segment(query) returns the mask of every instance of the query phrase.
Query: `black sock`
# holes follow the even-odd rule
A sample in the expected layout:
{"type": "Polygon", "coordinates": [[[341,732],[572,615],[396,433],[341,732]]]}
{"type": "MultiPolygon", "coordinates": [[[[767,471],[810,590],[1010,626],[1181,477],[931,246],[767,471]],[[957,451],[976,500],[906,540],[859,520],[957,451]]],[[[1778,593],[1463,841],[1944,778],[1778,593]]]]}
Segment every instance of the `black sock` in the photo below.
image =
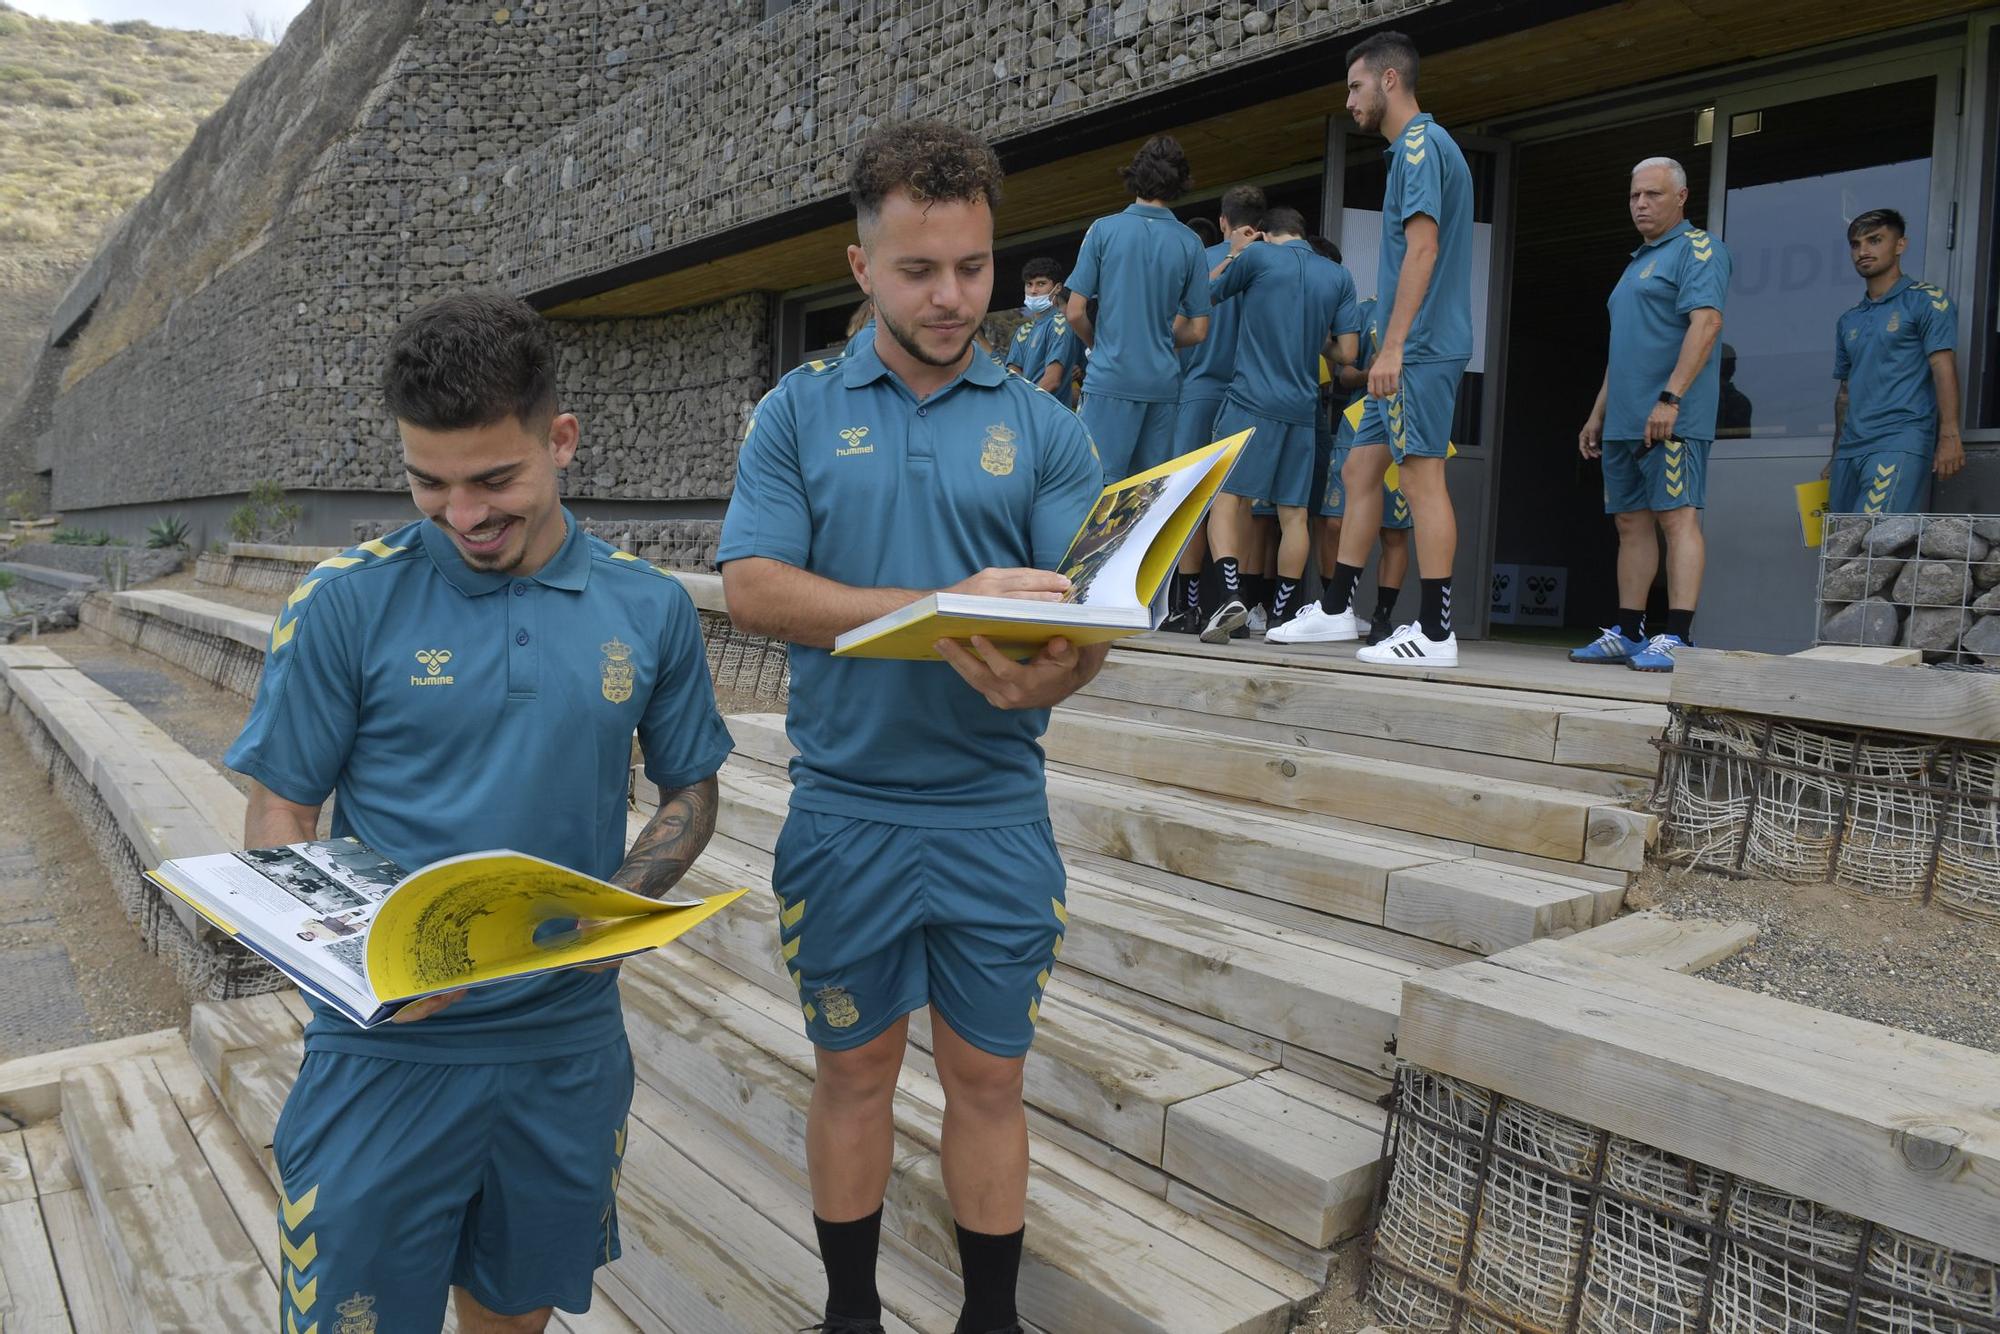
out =
{"type": "Polygon", "coordinates": [[[1616,630],[1628,640],[1644,639],[1644,614],[1643,609],[1620,608],[1617,613],[1616,630]]]}
{"type": "Polygon", "coordinates": [[[1323,611],[1328,614],[1337,614],[1348,610],[1351,603],[1354,587],[1363,572],[1362,568],[1336,562],[1335,571],[1322,594],[1320,604],[1323,611]]]}
{"type": "Polygon", "coordinates": [[[1666,633],[1679,637],[1685,643],[1692,644],[1691,633],[1692,622],[1695,614],[1693,609],[1674,609],[1670,608],[1667,613],[1666,626],[1666,633]]]}
{"type": "Polygon", "coordinates": [[[1185,576],[1185,585],[1183,589],[1184,606],[1191,613],[1198,613],[1200,604],[1201,584],[1200,576],[1196,575],[1185,576]]]}
{"type": "Polygon", "coordinates": [[[1391,619],[1401,591],[1399,587],[1386,587],[1378,586],[1374,620],[1379,621],[1387,621],[1391,619]]]}
{"type": "Polygon", "coordinates": [[[1421,592],[1420,625],[1425,638],[1439,642],[1451,634],[1451,579],[1420,579],[1421,592]]]}
{"type": "Polygon", "coordinates": [[[1169,614],[1176,612],[1184,605],[1187,577],[1177,570],[1171,576],[1169,594],[1167,605],[1169,614]]]}
{"type": "Polygon", "coordinates": [[[958,1334],[989,1334],[1017,1323],[1016,1286],[1025,1229],[1006,1234],[987,1234],[974,1232],[955,1224],[965,1299],[957,1327],[958,1334]]]}
{"type": "Polygon", "coordinates": [[[881,1304],[876,1284],[876,1270],[883,1212],[879,1207],[873,1214],[850,1222],[832,1223],[813,1215],[822,1259],[827,1275],[829,1292],[825,1313],[827,1317],[843,1316],[868,1321],[880,1320],[881,1304]]]}
{"type": "Polygon", "coordinates": [[[1216,563],[1219,571],[1220,583],[1223,600],[1242,600],[1244,587],[1243,578],[1239,573],[1237,558],[1218,558],[1216,563]]]}
{"type": "Polygon", "coordinates": [[[1282,623],[1294,610],[1301,581],[1300,579],[1280,576],[1277,580],[1271,608],[1271,619],[1273,623],[1282,623]]]}

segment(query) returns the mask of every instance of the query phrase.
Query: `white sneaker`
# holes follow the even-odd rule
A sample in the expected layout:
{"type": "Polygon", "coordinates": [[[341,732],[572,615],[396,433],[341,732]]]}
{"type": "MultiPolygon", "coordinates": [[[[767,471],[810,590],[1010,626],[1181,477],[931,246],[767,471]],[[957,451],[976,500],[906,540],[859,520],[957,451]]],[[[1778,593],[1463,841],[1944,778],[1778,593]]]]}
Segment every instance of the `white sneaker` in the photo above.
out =
{"type": "Polygon", "coordinates": [[[1326,613],[1316,600],[1307,603],[1293,619],[1269,629],[1265,637],[1268,642],[1285,644],[1338,642],[1355,640],[1361,637],[1360,623],[1351,609],[1337,613],[1326,613]]]}
{"type": "Polygon", "coordinates": [[[1244,626],[1248,618],[1248,612],[1240,600],[1231,598],[1213,614],[1199,632],[1199,637],[1202,642],[1214,644],[1227,644],[1236,630],[1244,626]]]}
{"type": "Polygon", "coordinates": [[[1362,647],[1355,655],[1358,661],[1379,665],[1411,667],[1457,667],[1458,653],[1455,632],[1441,641],[1428,640],[1416,621],[1397,628],[1395,633],[1378,645],[1362,647]]]}
{"type": "Polygon", "coordinates": [[[1258,605],[1250,608],[1247,623],[1248,629],[1253,636],[1265,634],[1269,628],[1267,612],[1262,606],[1258,605]]]}

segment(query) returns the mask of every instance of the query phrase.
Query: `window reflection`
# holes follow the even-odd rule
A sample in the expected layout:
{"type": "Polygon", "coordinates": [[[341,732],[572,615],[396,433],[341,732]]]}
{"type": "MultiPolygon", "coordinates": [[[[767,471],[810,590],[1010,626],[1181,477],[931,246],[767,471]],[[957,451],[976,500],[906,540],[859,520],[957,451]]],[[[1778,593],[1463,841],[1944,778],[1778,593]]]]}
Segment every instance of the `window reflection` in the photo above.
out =
{"type": "Polygon", "coordinates": [[[1718,437],[1829,437],[1832,432],[1834,326],[1840,314],[1863,298],[1863,284],[1849,261],[1845,231],[1848,220],[1869,208],[1892,207],[1905,214],[1909,230],[1903,272],[1923,278],[1933,136],[1934,80],[1926,78],[1761,109],[1761,129],[1732,137],[1729,148],[1725,239],[1735,264],[1725,322],[1718,437]]]}

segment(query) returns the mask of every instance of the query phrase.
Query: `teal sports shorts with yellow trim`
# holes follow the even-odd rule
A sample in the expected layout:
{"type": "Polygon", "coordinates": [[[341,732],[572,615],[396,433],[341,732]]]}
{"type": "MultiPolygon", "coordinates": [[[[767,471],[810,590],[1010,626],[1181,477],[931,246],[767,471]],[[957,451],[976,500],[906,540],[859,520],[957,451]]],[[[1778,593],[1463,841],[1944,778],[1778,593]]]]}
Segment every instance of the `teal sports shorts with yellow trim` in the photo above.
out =
{"type": "Polygon", "coordinates": [[[1933,464],[1931,455],[1897,451],[1859,451],[1837,455],[1831,467],[1828,513],[1890,514],[1920,512],[1928,506],[1933,464]]]}
{"type": "Polygon", "coordinates": [[[1447,458],[1458,389],[1467,360],[1406,364],[1401,371],[1399,392],[1386,398],[1367,397],[1352,447],[1387,444],[1396,463],[1407,457],[1447,458]]]}
{"type": "Polygon", "coordinates": [[[1010,1058],[1024,1055],[1032,1044],[1039,1005],[1060,952],[1066,926],[1065,873],[1048,820],[994,828],[943,829],[906,826],[792,809],[776,844],[773,881],[780,912],[781,953],[797,987],[807,1034],[817,1047],[848,1050],[877,1037],[903,1016],[929,1003],[959,1036],[988,1054],[1010,1058]]]}
{"type": "Polygon", "coordinates": [[[1604,440],[1601,446],[1606,514],[1646,511],[1662,512],[1685,507],[1704,509],[1706,468],[1711,442],[1673,438],[1648,448],[1636,440],[1604,440]]]}
{"type": "Polygon", "coordinates": [[[552,1306],[579,1313],[590,1306],[594,1270],[619,1256],[616,1194],[635,1079],[631,1051],[622,1036],[615,1043],[572,1055],[502,1064],[422,1063],[333,1051],[308,1052],[275,1131],[273,1153],[280,1175],[280,1334],[360,1328],[394,1331],[440,1328],[451,1285],[463,1286],[488,1310],[513,1316],[552,1306]]]}

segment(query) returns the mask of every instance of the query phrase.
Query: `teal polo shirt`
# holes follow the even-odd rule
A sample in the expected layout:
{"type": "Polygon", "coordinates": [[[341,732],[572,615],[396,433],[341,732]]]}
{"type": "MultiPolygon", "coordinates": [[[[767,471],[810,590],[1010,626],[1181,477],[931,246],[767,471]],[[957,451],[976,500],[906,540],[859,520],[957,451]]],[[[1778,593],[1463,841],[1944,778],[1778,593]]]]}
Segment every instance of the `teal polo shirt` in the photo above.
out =
{"type": "Polygon", "coordinates": [[[1902,452],[1929,457],[1935,449],[1938,427],[1938,405],[1929,359],[1933,353],[1955,349],[1955,314],[1942,289],[1905,276],[1879,299],[1867,298],[1838,317],[1834,377],[1848,384],[1848,404],[1838,451],[1842,454],[1902,452]]]}
{"type": "MultiPolygon", "coordinates": [[[[1379,349],[1381,333],[1378,317],[1378,300],[1374,296],[1358,302],[1358,313],[1362,326],[1355,368],[1365,373],[1372,363],[1375,353],[1379,349]]],[[[1347,420],[1347,410],[1355,401],[1367,398],[1365,384],[1361,387],[1337,400],[1339,404],[1334,425],[1336,450],[1346,448],[1353,444],[1357,428],[1347,420]]]]}
{"type": "MultiPolygon", "coordinates": [[[[665,790],[692,785],[717,772],[732,746],[716,709],[695,609],[677,580],[581,531],[566,511],[567,539],[542,570],[519,577],[473,570],[438,526],[421,520],[323,562],[294,590],[277,620],[252,714],[224,762],[289,801],[310,806],[333,794],[332,835],[355,837],[409,871],[456,854],[509,847],[600,877],[612,875],[624,859],[632,737],[640,737],[647,776],[665,790]]],[[[571,972],[475,989],[447,1009],[417,1023],[361,1030],[315,1001],[306,1047],[438,1064],[538,1060],[614,1042],[624,1033],[615,973],[571,972]]]]}
{"type": "MultiPolygon", "coordinates": [[[[1639,245],[1608,299],[1611,333],[1607,380],[1608,390],[1604,439],[1637,440],[1644,438],[1645,423],[1678,362],[1692,310],[1707,308],[1723,311],[1732,269],[1732,258],[1724,245],[1684,219],[1657,240],[1639,245]]],[[[1713,441],[1719,402],[1720,358],[1712,353],[1683,395],[1675,432],[1685,440],[1713,441]]]]}
{"type": "MultiPolygon", "coordinates": [[[[1069,325],[1065,314],[1053,313],[1047,346],[1042,355],[1041,371],[1058,364],[1062,367],[1061,377],[1055,393],[1065,406],[1070,406],[1070,387],[1078,371],[1086,366],[1087,354],[1080,338],[1069,325]]],[[[1039,379],[1039,372],[1032,378],[1039,379]]]]}
{"type": "MultiPolygon", "coordinates": [[[[1202,342],[1180,351],[1182,374],[1179,401],[1185,403],[1205,400],[1218,401],[1224,397],[1235,374],[1240,306],[1215,302],[1212,283],[1210,323],[1206,338],[1202,342]]],[[[1223,240],[1207,248],[1203,255],[1204,275],[1229,258],[1229,243],[1223,240]]]]}
{"type": "MultiPolygon", "coordinates": [[[[932,590],[950,586],[987,567],[1056,567],[1101,492],[1101,466],[1083,423],[1056,399],[975,355],[959,377],[921,402],[889,371],[871,342],[833,363],[793,370],[759,404],[739,460],[717,562],[764,556],[848,586],[932,590]]],[[[995,709],[947,664],[836,658],[825,649],[792,645],[787,730],[799,754],[791,763],[793,809],[901,825],[944,828],[1000,827],[1042,820],[1047,812],[1040,737],[1047,728],[1048,711],[995,709]]]]}
{"type": "Polygon", "coordinates": [[[1405,126],[1401,139],[1383,151],[1388,164],[1383,210],[1376,296],[1386,310],[1393,310],[1401,269],[1408,250],[1406,227],[1409,220],[1420,215],[1434,219],[1438,232],[1438,253],[1426,293],[1405,341],[1403,359],[1406,364],[1467,361],[1472,355],[1471,298],[1472,253],[1475,233],[1472,177],[1464,156],[1450,135],[1426,113],[1420,113],[1405,126]]]}
{"type": "Polygon", "coordinates": [[[1211,283],[1211,300],[1220,308],[1240,304],[1235,370],[1227,397],[1261,416],[1288,423],[1312,425],[1318,400],[1318,364],[1328,334],[1359,333],[1362,324],[1353,281],[1345,267],[1319,255],[1304,239],[1293,239],[1280,244],[1257,242],[1245,247],[1211,283]]]}
{"type": "Polygon", "coordinates": [[[1199,238],[1166,208],[1134,203],[1118,214],[1098,219],[1089,229],[1066,285],[1073,294],[1100,299],[1088,368],[1088,394],[1134,401],[1174,403],[1180,396],[1180,365],[1171,333],[1174,316],[1198,317],[1210,314],[1208,272],[1199,238]]]}
{"type": "Polygon", "coordinates": [[[1056,313],[1051,309],[1023,323],[1016,329],[1005,357],[1006,364],[1031,380],[1035,379],[1047,365],[1046,355],[1056,313]]]}

